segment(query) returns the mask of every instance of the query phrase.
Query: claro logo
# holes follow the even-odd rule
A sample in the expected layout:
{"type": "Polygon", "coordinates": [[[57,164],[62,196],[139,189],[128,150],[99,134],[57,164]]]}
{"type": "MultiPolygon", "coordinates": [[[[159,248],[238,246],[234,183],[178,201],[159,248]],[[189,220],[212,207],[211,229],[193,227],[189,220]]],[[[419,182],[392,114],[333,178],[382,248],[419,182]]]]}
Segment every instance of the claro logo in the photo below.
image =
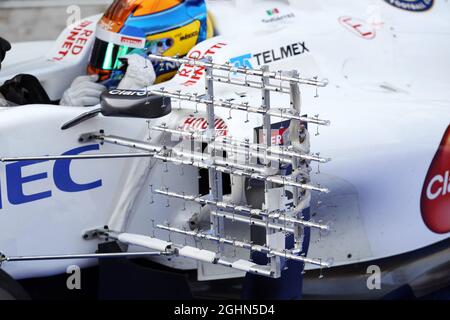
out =
{"type": "Polygon", "coordinates": [[[428,228],[434,232],[442,234],[450,232],[450,125],[446,131],[441,143],[433,160],[426,177],[421,196],[421,210],[423,219],[428,228]]]}
{"type": "MultiPolygon", "coordinates": [[[[33,166],[39,163],[48,162],[47,160],[39,160],[37,161],[23,161],[10,163],[5,166],[6,189],[7,199],[11,205],[19,205],[52,197],[52,191],[50,187],[44,188],[42,184],[34,185],[31,183],[48,180],[48,172],[41,169],[33,168],[33,166]]],[[[85,191],[101,187],[102,185],[102,180],[98,180],[85,183],[75,182],[71,174],[71,159],[54,160],[53,171],[53,179],[54,187],[60,191],[68,193],[73,193],[85,191]]],[[[99,145],[95,144],[72,149],[62,154],[65,155],[78,155],[90,151],[99,150],[99,145]]],[[[3,209],[3,197],[0,197],[0,209],[3,209]]]]}

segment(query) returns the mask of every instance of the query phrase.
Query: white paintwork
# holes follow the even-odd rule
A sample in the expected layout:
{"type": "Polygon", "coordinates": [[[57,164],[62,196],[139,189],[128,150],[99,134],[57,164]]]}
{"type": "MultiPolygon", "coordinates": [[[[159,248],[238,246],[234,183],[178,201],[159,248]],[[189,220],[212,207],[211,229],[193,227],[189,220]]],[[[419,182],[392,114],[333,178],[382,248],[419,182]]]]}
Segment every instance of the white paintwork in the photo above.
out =
{"type": "Polygon", "coordinates": [[[49,49],[54,45],[54,41],[33,41],[31,42],[27,42],[11,43],[11,51],[8,51],[2,64],[2,78],[3,76],[3,72],[9,68],[15,65],[19,65],[22,63],[30,62],[28,61],[45,56],[49,49]]]}
{"type": "Polygon", "coordinates": [[[16,44],[12,44],[12,51],[8,53],[0,73],[0,84],[20,73],[27,73],[36,76],[41,82],[51,100],[59,100],[62,96],[63,92],[69,87],[75,77],[82,74],[86,73],[87,67],[95,37],[95,25],[102,15],[96,15],[82,20],[67,27],[61,34],[56,41],[50,44],[49,42],[36,42],[16,44]],[[78,28],[79,25],[89,21],[89,26],[78,28]],[[68,49],[68,52],[63,58],[59,52],[64,52],[68,49]],[[89,31],[88,36],[83,35],[84,31],[89,31]],[[76,54],[72,53],[76,45],[77,49],[76,54]]]}

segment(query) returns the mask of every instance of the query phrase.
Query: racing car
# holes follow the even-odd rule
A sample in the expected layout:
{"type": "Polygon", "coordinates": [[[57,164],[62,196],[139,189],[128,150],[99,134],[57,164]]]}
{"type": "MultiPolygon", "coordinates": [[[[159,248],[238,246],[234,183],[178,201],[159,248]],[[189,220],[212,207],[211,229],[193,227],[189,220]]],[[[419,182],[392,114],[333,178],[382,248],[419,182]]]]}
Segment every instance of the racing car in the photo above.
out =
{"type": "MultiPolygon", "coordinates": [[[[173,271],[196,271],[198,282],[248,280],[248,274],[283,279],[282,273],[293,269],[287,261],[304,263],[303,296],[313,298],[341,298],[380,299],[406,289],[418,298],[450,286],[450,62],[450,3],[438,0],[401,0],[301,1],[208,1],[217,35],[194,46],[185,57],[150,56],[153,61],[178,65],[174,78],[137,91],[110,89],[102,98],[101,105],[85,108],[41,104],[2,108],[0,119],[0,191],[0,251],[3,256],[2,270],[15,280],[63,275],[72,264],[86,269],[96,264],[102,253],[96,253],[100,244],[113,239],[121,245],[122,251],[103,255],[142,256],[173,271]],[[283,239],[293,233],[296,244],[288,249],[283,239]],[[267,262],[258,264],[254,252],[267,254],[267,262]],[[291,176],[301,167],[301,181],[291,176]],[[275,172],[269,172],[271,161],[277,161],[275,172]],[[304,135],[298,147],[298,131],[304,135]]],[[[85,72],[95,38],[94,28],[100,16],[89,17],[67,28],[55,42],[14,43],[0,71],[0,83],[20,73],[30,73],[39,79],[51,100],[58,100],[75,77],[85,72]],[[87,38],[77,50],[61,55],[65,43],[79,37],[87,38]]]]}

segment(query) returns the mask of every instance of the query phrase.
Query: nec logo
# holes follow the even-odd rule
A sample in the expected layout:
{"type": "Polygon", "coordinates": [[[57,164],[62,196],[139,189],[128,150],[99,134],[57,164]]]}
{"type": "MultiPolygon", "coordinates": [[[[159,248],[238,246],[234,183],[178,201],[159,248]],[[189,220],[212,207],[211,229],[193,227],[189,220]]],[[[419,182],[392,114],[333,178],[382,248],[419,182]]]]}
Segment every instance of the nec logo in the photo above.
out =
{"type": "Polygon", "coordinates": [[[428,228],[434,232],[442,234],[450,232],[450,125],[447,129],[445,134],[433,160],[426,177],[421,196],[421,210],[423,219],[428,228]]]}
{"type": "MultiPolygon", "coordinates": [[[[7,191],[7,198],[9,203],[13,205],[19,205],[52,197],[52,190],[40,190],[39,192],[29,193],[24,193],[24,186],[32,182],[48,179],[48,172],[42,172],[31,174],[25,174],[24,171],[30,171],[29,167],[39,163],[49,162],[47,160],[40,160],[36,161],[23,161],[11,163],[5,166],[5,172],[7,191]]],[[[55,160],[53,167],[53,178],[54,186],[59,190],[63,192],[72,193],[80,192],[102,187],[102,179],[87,183],[79,183],[75,182],[71,175],[71,159],[55,160]]],[[[63,153],[63,155],[78,155],[88,151],[99,150],[99,145],[95,144],[76,148],[63,153]]],[[[3,207],[2,197],[0,195],[0,209],[4,208],[3,207]]]]}

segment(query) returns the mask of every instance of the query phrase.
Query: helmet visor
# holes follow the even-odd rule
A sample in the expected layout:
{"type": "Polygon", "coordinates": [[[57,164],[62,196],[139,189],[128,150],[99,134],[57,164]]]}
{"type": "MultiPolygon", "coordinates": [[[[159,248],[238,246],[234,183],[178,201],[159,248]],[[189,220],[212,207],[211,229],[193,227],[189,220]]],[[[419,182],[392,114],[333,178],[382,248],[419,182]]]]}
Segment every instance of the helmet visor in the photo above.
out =
{"type": "Polygon", "coordinates": [[[138,49],[124,45],[118,45],[111,42],[107,42],[97,38],[94,45],[90,61],[90,67],[100,70],[108,71],[117,70],[121,68],[123,64],[120,60],[120,58],[126,55],[134,53],[143,54],[147,55],[152,54],[163,55],[166,51],[170,49],[173,44],[173,40],[171,38],[154,40],[146,40],[146,48],[142,49],[138,49]]]}
{"type": "Polygon", "coordinates": [[[124,56],[130,53],[134,48],[124,45],[118,45],[111,42],[107,42],[97,38],[94,44],[90,62],[90,66],[96,69],[102,70],[106,70],[110,71],[119,69],[122,65],[122,63],[119,59],[124,56]]]}

